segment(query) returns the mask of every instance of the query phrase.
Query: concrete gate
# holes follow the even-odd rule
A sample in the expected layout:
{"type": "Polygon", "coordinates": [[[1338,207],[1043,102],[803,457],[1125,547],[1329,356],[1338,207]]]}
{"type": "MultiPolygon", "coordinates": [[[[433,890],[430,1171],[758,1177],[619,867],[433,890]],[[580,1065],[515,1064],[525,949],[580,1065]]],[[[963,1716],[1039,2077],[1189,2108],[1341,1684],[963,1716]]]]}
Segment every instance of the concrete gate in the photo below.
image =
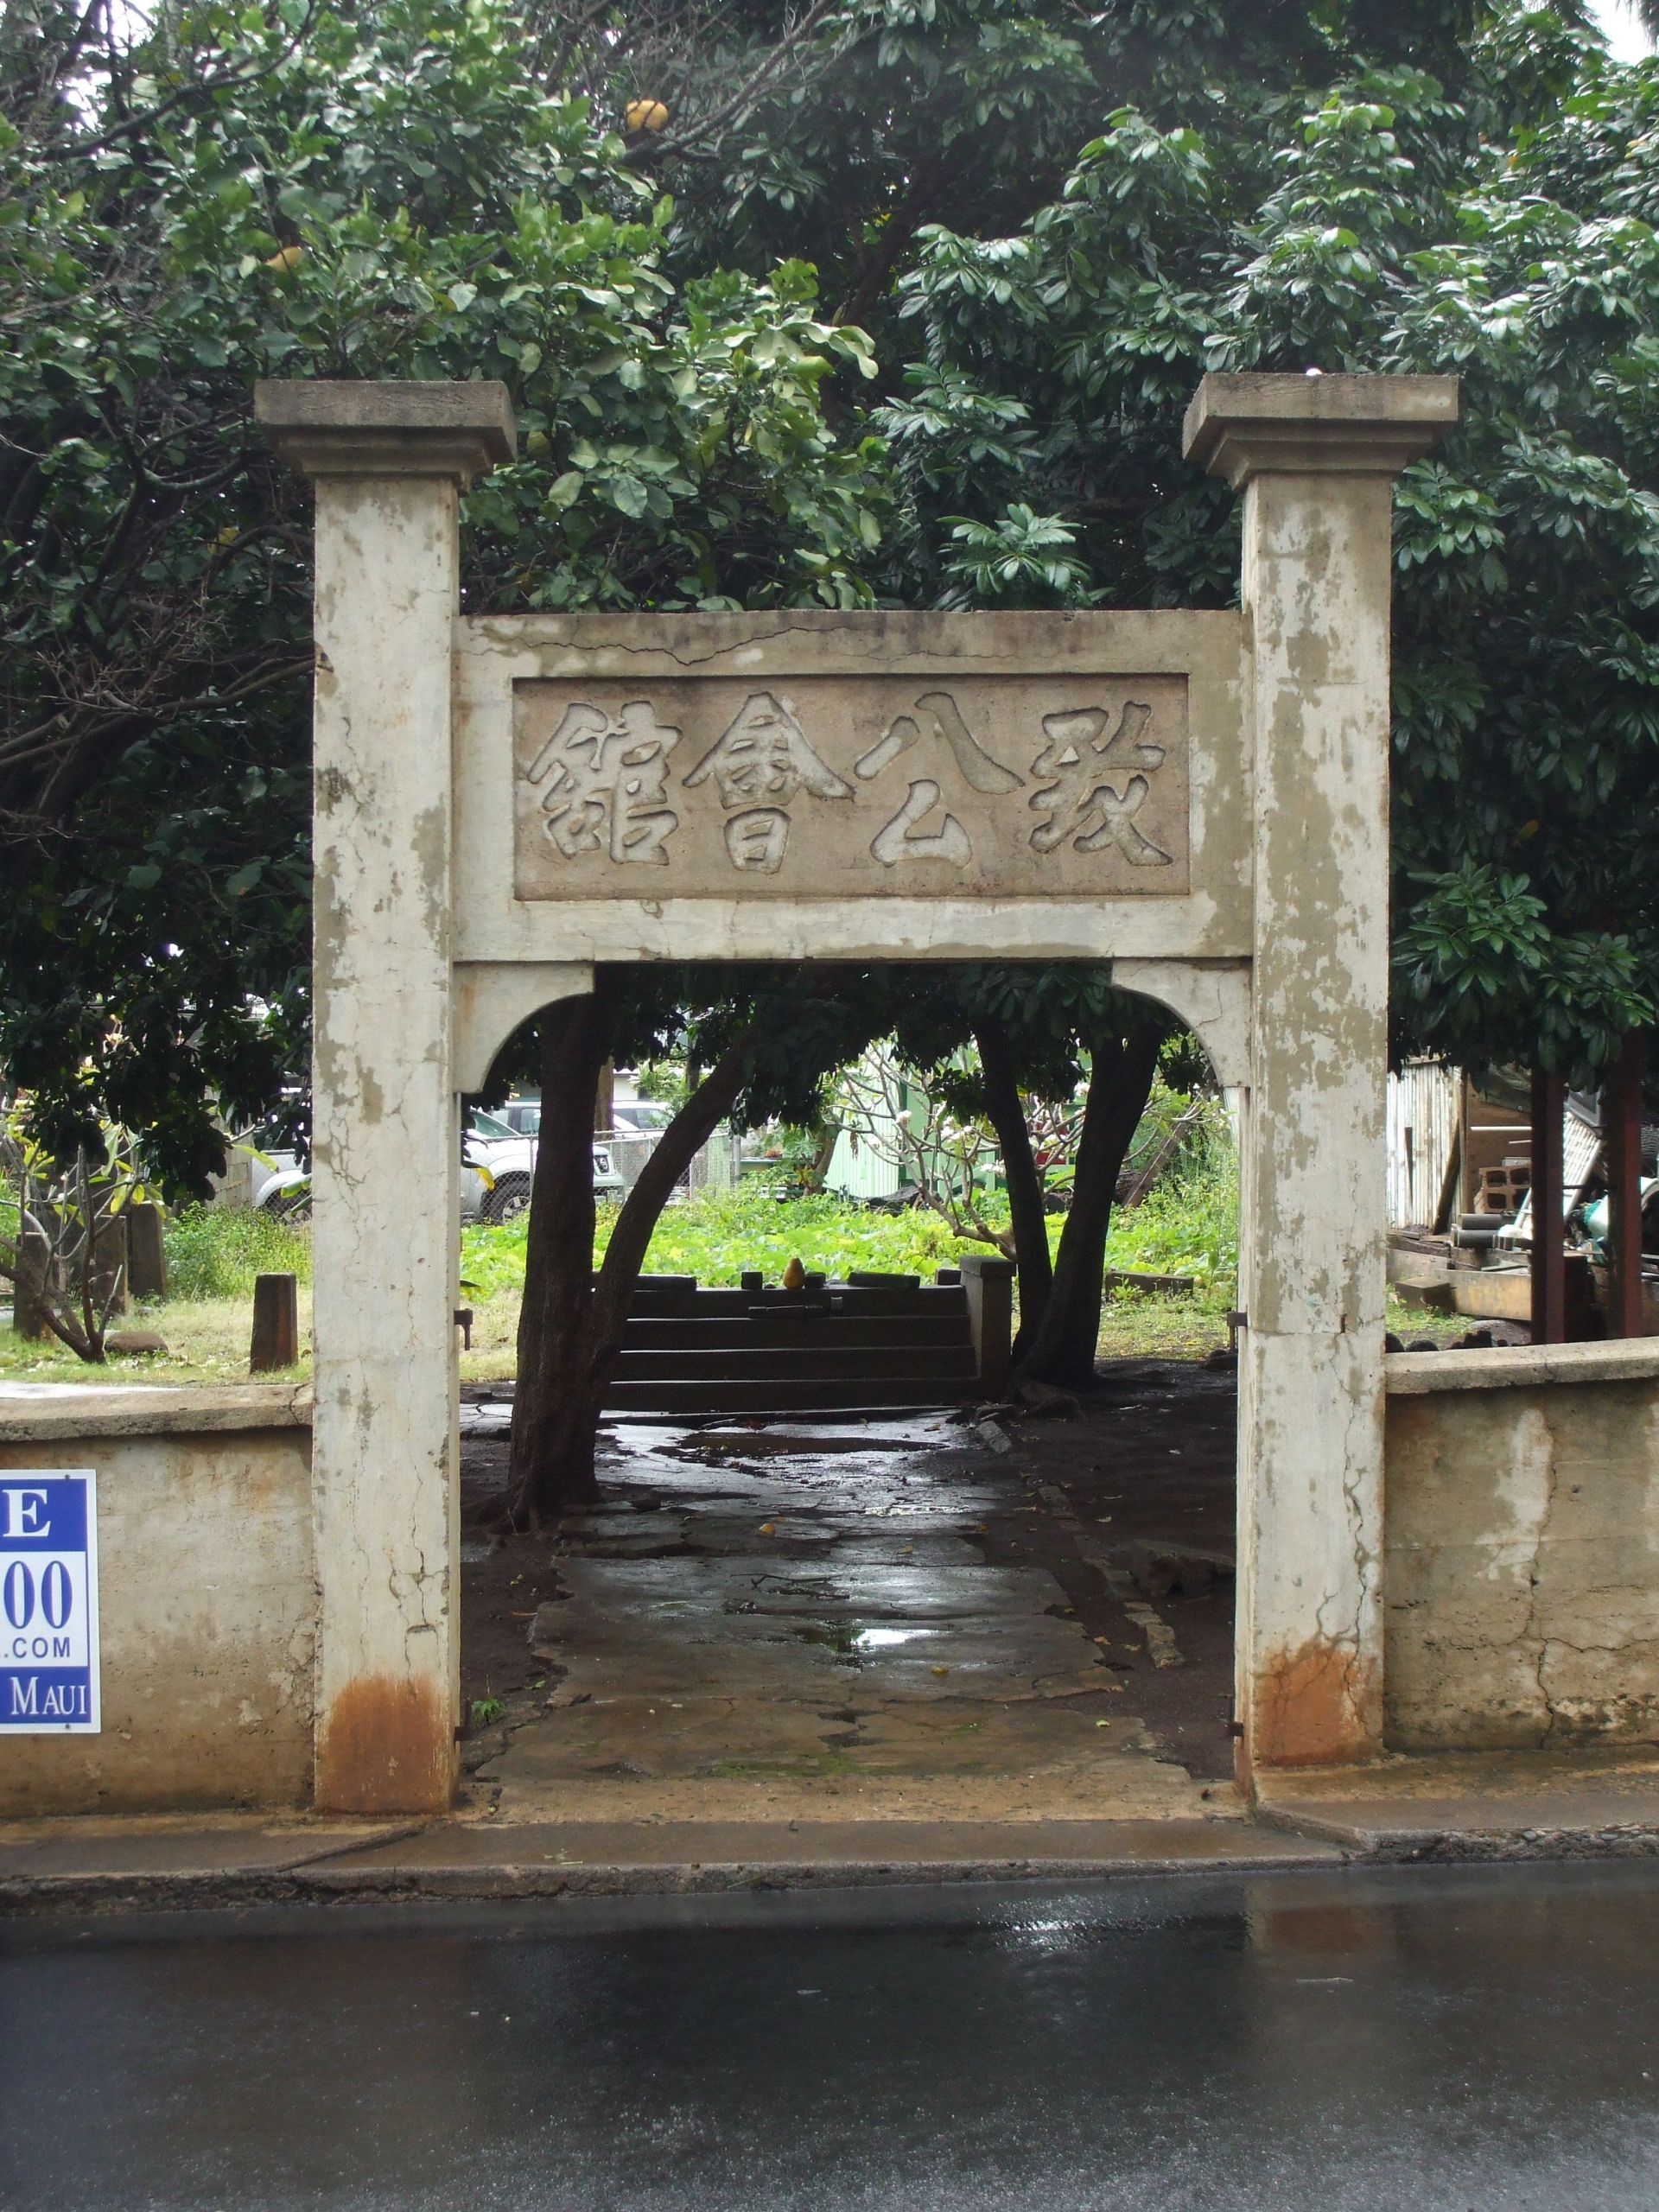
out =
{"type": "Polygon", "coordinates": [[[1237,1675],[1241,1778],[1262,1767],[1360,1758],[1381,1749],[1390,480],[1456,421],[1457,380],[1434,378],[1209,376],[1187,411],[1186,453],[1243,493],[1243,586],[1239,613],[489,617],[458,613],[458,496],[470,480],[513,455],[512,416],[499,384],[297,384],[259,386],[257,418],[316,488],[314,1492],[318,1614],[315,1802],[322,1809],[375,1814],[442,1809],[455,1789],[459,1712],[456,1291],[459,1105],[514,1027],[544,1004],[588,989],[596,960],[1109,958],[1118,985],[1164,1003],[1192,1027],[1243,1102],[1237,1675]]]}

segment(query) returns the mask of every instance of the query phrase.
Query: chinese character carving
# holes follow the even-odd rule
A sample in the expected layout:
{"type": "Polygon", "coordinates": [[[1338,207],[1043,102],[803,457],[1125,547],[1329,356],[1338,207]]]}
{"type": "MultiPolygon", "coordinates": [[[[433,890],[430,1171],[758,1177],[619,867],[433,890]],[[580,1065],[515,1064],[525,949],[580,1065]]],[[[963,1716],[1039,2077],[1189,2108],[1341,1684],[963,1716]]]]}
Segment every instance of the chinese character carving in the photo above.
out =
{"type": "Polygon", "coordinates": [[[779,809],[758,809],[731,816],[725,826],[725,841],[730,861],[741,871],[776,874],[781,865],[786,848],[790,825],[789,816],[779,809]]]}
{"type": "Polygon", "coordinates": [[[665,842],[680,819],[666,802],[667,761],[682,733],[677,728],[659,724],[648,701],[625,704],[613,718],[590,702],[573,702],[525,773],[531,785],[546,784],[541,798],[546,835],[568,860],[605,849],[613,861],[666,865],[665,842]]]}
{"type": "MultiPolygon", "coordinates": [[[[937,690],[917,696],[914,714],[899,714],[890,721],[881,739],[855,762],[855,774],[868,781],[926,739],[932,739],[937,753],[948,752],[963,779],[976,791],[999,796],[1021,785],[1025,779],[995,759],[969,730],[953,695],[937,690]]],[[[957,868],[972,859],[972,842],[959,819],[947,812],[938,830],[923,835],[918,825],[941,800],[941,785],[931,779],[912,780],[905,804],[877,835],[870,849],[874,859],[890,868],[903,861],[942,861],[957,868]]]]}
{"type": "Polygon", "coordinates": [[[890,868],[903,861],[942,861],[957,867],[965,866],[972,856],[972,843],[957,817],[947,812],[938,832],[920,835],[916,827],[941,800],[940,786],[930,779],[912,782],[906,804],[876,836],[870,848],[873,858],[890,868]]]}
{"type": "Polygon", "coordinates": [[[926,730],[910,715],[899,715],[890,723],[882,738],[856,762],[854,772],[861,779],[872,779],[892,761],[911,749],[926,735],[931,735],[949,748],[961,773],[973,789],[985,794],[1003,794],[1021,785],[1025,779],[991,756],[968,728],[954,697],[945,691],[931,691],[918,696],[914,705],[928,723],[926,730]]]}
{"type": "Polygon", "coordinates": [[[1033,765],[1033,776],[1039,785],[1028,804],[1049,817],[1031,833],[1030,844],[1038,853],[1050,853],[1070,839],[1077,851],[1091,854],[1112,844],[1132,866],[1170,866],[1172,858],[1137,830],[1133,818],[1150,792],[1149,776],[1165,760],[1165,748],[1143,741],[1152,709],[1133,701],[1124,706],[1109,737],[1113,715],[1101,707],[1044,715],[1046,745],[1033,765]]]}
{"type": "Polygon", "coordinates": [[[789,702],[765,691],[752,694],[719,740],[684,779],[689,789],[713,778],[723,807],[734,817],[726,825],[725,838],[728,858],[740,871],[775,874],[783,863],[791,821],[785,809],[803,791],[830,799],[852,798],[853,788],[829,767],[810,744],[789,702]]]}
{"type": "Polygon", "coordinates": [[[853,790],[822,760],[810,746],[788,703],[765,691],[752,695],[717,742],[684,779],[688,788],[696,787],[713,775],[723,805],[728,811],[768,801],[786,806],[803,790],[824,798],[850,798],[853,790]]]}

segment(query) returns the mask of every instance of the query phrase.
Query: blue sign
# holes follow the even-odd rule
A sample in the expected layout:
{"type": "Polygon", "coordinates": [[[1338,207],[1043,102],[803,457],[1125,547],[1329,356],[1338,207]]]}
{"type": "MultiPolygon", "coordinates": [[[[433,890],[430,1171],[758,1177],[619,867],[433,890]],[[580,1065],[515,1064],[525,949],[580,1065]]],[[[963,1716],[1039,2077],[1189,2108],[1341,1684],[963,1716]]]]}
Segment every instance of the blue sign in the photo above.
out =
{"type": "Polygon", "coordinates": [[[100,1726],[95,1473],[92,1471],[0,1471],[0,1732],[99,1732],[100,1726]]]}

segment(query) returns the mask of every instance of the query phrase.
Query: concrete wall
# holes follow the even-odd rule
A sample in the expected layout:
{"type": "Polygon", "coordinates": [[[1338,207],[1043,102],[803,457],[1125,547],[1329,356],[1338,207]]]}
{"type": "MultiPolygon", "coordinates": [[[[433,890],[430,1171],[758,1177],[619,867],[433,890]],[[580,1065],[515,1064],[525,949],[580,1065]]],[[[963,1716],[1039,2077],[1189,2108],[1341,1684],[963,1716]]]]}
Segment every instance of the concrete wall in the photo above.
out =
{"type": "Polygon", "coordinates": [[[299,1807],[310,1802],[313,1769],[313,1669],[318,1599],[313,1567],[309,1395],[287,1387],[196,1390],[21,1385],[0,1389],[0,1469],[92,1466],[97,1471],[102,1660],[102,1733],[85,1736],[0,1735],[0,1815],[231,1807],[299,1807]]]}
{"type": "MultiPolygon", "coordinates": [[[[1521,1747],[1653,1738],[1659,1732],[1659,1341],[1395,1356],[1387,1360],[1384,1741],[1395,1751],[1521,1747]]],[[[0,1815],[306,1805],[312,1796],[315,1649],[319,1599],[314,1567],[309,1401],[292,1388],[198,1390],[0,1386],[0,1469],[90,1465],[98,1470],[104,1729],[99,1737],[0,1737],[0,1815]]]]}
{"type": "Polygon", "coordinates": [[[1583,1741],[1649,1739],[1659,1732],[1659,1345],[1648,1341],[1395,1356],[1386,1362],[1385,1741],[1395,1751],[1563,1745],[1583,1741]]]}

